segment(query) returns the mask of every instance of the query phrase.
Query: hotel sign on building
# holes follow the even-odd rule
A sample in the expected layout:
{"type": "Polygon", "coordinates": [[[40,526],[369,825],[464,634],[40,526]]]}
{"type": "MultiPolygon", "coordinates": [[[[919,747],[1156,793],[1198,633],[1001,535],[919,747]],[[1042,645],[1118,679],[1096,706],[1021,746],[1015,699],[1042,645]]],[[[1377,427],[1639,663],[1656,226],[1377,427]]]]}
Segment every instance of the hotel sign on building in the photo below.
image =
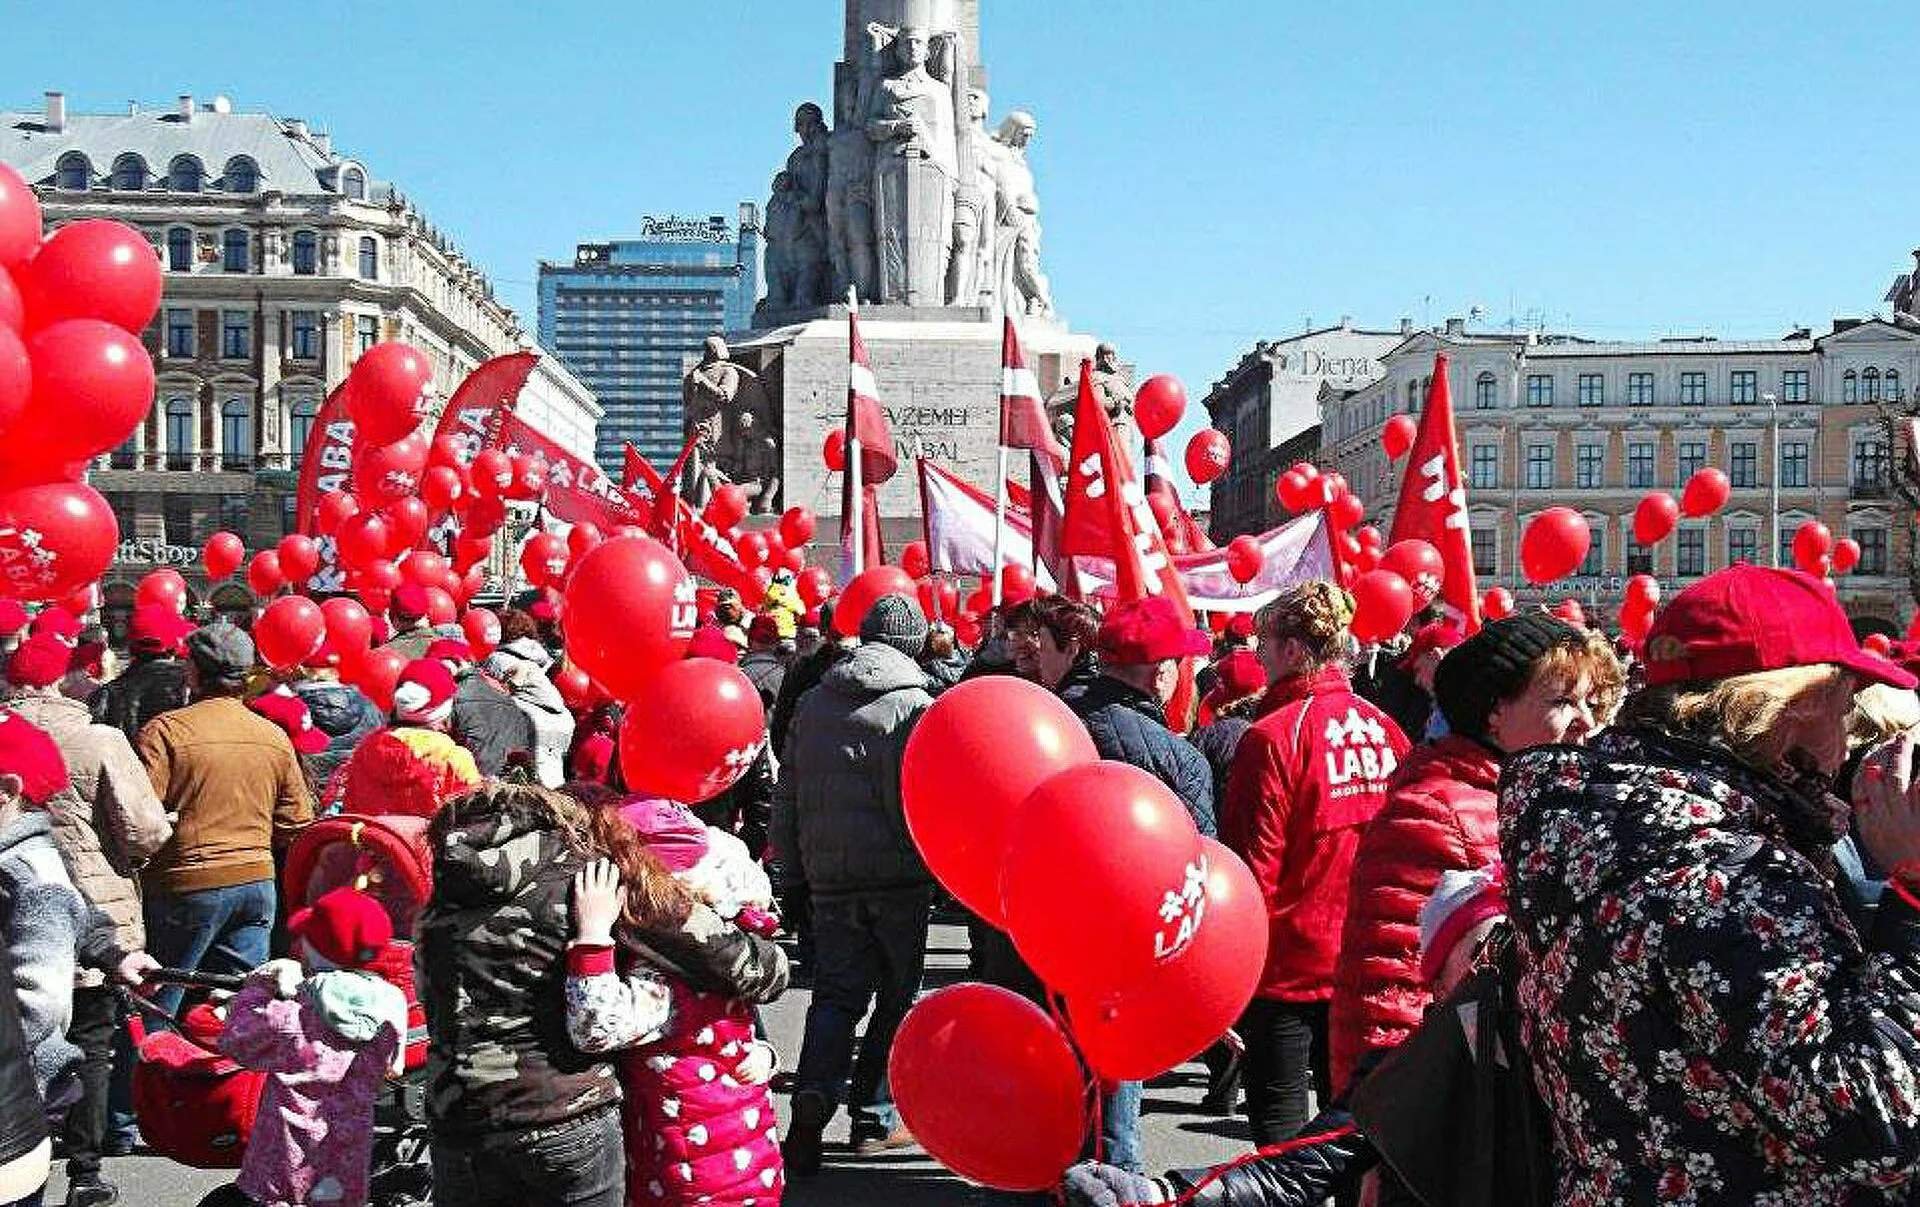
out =
{"type": "Polygon", "coordinates": [[[724,216],[698,218],[669,215],[663,216],[646,215],[642,217],[640,235],[642,239],[669,242],[695,242],[728,243],[734,241],[731,229],[724,216]]]}

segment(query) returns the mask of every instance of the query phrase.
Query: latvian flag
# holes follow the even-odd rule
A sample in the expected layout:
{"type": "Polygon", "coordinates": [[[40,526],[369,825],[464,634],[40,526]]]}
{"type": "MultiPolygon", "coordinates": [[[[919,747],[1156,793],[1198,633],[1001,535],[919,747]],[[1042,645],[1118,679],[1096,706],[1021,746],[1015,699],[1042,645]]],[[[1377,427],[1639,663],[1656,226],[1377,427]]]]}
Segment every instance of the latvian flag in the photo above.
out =
{"type": "Polygon", "coordinates": [[[857,310],[849,309],[849,388],[845,425],[847,469],[843,479],[841,518],[842,576],[844,582],[865,569],[882,565],[885,559],[878,512],[877,489],[894,475],[899,464],[890,428],[878,396],[877,382],[859,329],[857,310]]]}

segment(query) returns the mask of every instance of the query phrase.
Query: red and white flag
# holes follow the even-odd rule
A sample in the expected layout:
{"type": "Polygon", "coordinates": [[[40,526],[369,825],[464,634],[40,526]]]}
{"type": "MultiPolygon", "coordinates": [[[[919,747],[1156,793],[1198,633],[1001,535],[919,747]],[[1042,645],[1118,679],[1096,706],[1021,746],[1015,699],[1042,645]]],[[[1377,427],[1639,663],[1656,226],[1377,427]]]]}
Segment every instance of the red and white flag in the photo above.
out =
{"type": "Polygon", "coordinates": [[[890,428],[878,396],[878,385],[858,325],[857,310],[849,309],[849,338],[848,401],[845,425],[847,464],[842,486],[841,528],[842,582],[863,570],[880,565],[886,560],[879,519],[877,488],[897,472],[898,460],[890,428]]]}
{"type": "Polygon", "coordinates": [[[1145,474],[1144,479],[1146,493],[1156,518],[1164,514],[1167,518],[1162,531],[1180,554],[1204,552],[1214,548],[1213,542],[1184,506],[1177,489],[1173,466],[1160,439],[1147,438],[1144,443],[1145,474]]]}
{"type": "Polygon", "coordinates": [[[1016,328],[1011,317],[1003,317],[1003,363],[1002,367],[1000,445],[1006,448],[1023,448],[1047,453],[1055,462],[1065,462],[1066,451],[1054,436],[1048,422],[1037,376],[1027,365],[1016,328]]]}
{"type": "MultiPolygon", "coordinates": [[[[1292,585],[1313,579],[1331,579],[1334,575],[1334,558],[1322,510],[1314,510],[1255,537],[1263,552],[1260,574],[1245,584],[1232,577],[1224,548],[1175,556],[1173,561],[1191,606],[1204,612],[1253,613],[1292,585]]],[[[1076,558],[1074,567],[1085,593],[1096,598],[1114,597],[1114,567],[1108,559],[1076,558]]]]}
{"type": "Polygon", "coordinates": [[[749,600],[761,598],[765,589],[741,562],[733,545],[668,486],[668,479],[628,442],[624,449],[623,490],[649,534],[672,549],[692,573],[722,585],[733,587],[749,600]]]}
{"type": "MultiPolygon", "coordinates": [[[[995,572],[995,502],[990,494],[923,457],[917,461],[925,538],[931,569],[954,574],[990,575],[995,572]]],[[[1002,564],[1033,566],[1032,525],[1029,509],[1030,497],[1017,483],[1010,482],[1001,553],[1002,564]]],[[[1054,578],[1043,563],[1035,572],[1036,583],[1045,591],[1055,590],[1054,578]]]]}
{"type": "Polygon", "coordinates": [[[1469,634],[1480,628],[1477,587],[1474,574],[1466,496],[1447,375],[1448,359],[1443,353],[1435,358],[1432,381],[1401,484],[1389,544],[1408,539],[1426,540],[1439,552],[1446,569],[1439,598],[1458,619],[1469,634]]]}
{"type": "Polygon", "coordinates": [[[1065,556],[1106,558],[1112,562],[1115,597],[1124,601],[1162,594],[1174,600],[1190,624],[1191,610],[1173,560],[1125,449],[1120,445],[1107,416],[1092,394],[1089,361],[1082,361],[1073,444],[1068,469],[1060,550],[1065,556]]]}

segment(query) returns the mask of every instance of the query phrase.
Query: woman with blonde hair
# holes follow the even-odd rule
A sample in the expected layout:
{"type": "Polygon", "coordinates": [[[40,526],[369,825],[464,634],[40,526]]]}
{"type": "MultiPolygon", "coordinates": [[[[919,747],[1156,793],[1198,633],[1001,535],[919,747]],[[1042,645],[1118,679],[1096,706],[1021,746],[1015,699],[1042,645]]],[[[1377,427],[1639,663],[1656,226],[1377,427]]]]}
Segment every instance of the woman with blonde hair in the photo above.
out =
{"type": "Polygon", "coordinates": [[[1233,757],[1219,823],[1223,840],[1247,861],[1261,887],[1270,923],[1267,959],[1255,997],[1236,1029],[1247,1044],[1242,1074],[1254,1142],[1263,1146],[1293,1137],[1305,1121],[1309,1087],[1322,1104],[1329,1098],[1327,1051],[1328,1005],[1351,868],[1362,832],[1385,801],[1387,782],[1410,745],[1387,714],[1353,692],[1346,668],[1354,647],[1350,631],[1354,601],[1333,582],[1313,580],[1287,590],[1257,614],[1258,654],[1269,681],[1256,721],[1241,739],[1233,757]]]}
{"type": "Polygon", "coordinates": [[[1519,962],[1518,1000],[1535,1084],[1552,1119],[1557,1202],[1906,1203],[1920,1153],[1920,918],[1911,901],[1920,884],[1920,789],[1913,787],[1908,738],[1867,757],[1855,793],[1862,846],[1896,877],[1868,935],[1858,933],[1837,899],[1831,850],[1849,815],[1830,790],[1847,757],[1849,703],[1868,683],[1911,690],[1914,676],[1860,650],[1828,585],[1800,572],[1736,565],[1683,590],[1658,615],[1645,645],[1646,687],[1628,699],[1615,726],[1583,746],[1545,745],[1511,759],[1500,783],[1500,827],[1519,962]]]}

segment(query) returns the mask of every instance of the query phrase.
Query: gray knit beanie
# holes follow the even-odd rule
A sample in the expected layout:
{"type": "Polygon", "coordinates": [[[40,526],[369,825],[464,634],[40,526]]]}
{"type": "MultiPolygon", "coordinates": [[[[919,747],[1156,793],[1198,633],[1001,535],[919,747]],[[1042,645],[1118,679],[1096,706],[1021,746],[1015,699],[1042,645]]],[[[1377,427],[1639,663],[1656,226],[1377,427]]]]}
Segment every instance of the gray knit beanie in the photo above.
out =
{"type": "Polygon", "coordinates": [[[1578,644],[1583,640],[1583,631],[1541,609],[1529,609],[1489,623],[1445,655],[1435,672],[1433,694],[1451,732],[1484,741],[1488,720],[1497,703],[1523,691],[1537,661],[1553,648],[1578,644]]]}
{"type": "Polygon", "coordinates": [[[859,635],[863,644],[876,642],[888,645],[916,661],[923,651],[929,630],[928,625],[917,603],[903,595],[891,594],[880,597],[871,605],[860,626],[859,635]]]}

